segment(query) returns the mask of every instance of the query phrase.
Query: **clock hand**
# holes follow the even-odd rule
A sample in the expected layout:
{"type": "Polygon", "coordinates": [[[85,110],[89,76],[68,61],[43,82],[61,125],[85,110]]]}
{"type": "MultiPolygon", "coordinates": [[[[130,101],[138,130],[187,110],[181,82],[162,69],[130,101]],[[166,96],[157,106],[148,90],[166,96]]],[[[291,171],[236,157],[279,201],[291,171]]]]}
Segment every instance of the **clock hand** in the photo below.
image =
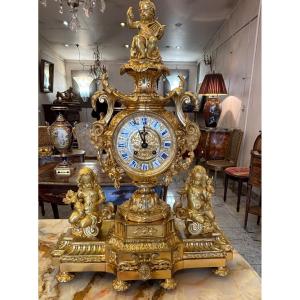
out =
{"type": "Polygon", "coordinates": [[[148,133],[147,131],[146,133],[145,125],[143,127],[143,132],[144,138],[148,133]]]}
{"type": "Polygon", "coordinates": [[[139,135],[142,141],[142,143],[146,142],[144,140],[144,136],[142,131],[140,131],[137,125],[138,125],[135,119],[136,118],[133,118],[134,124],[138,130],[139,135]]]}
{"type": "Polygon", "coordinates": [[[138,130],[140,137],[143,143],[144,143],[144,137],[143,132],[142,132],[139,130],[138,130]]]}
{"type": "Polygon", "coordinates": [[[149,133],[145,131],[145,124],[143,127],[143,133],[142,131],[143,139],[142,148],[147,148],[148,147],[148,143],[146,141],[146,134],[147,134],[149,133]]]}

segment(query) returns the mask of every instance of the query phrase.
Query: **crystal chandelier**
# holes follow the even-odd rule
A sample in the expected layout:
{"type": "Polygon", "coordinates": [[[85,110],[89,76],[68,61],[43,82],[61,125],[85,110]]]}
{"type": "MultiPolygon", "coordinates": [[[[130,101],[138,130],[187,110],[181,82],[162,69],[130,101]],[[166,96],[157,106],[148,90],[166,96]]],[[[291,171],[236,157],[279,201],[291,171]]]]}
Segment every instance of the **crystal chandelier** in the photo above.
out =
{"type": "Polygon", "coordinates": [[[79,88],[80,95],[83,101],[87,102],[90,96],[90,88],[93,81],[95,80],[97,85],[97,89],[99,89],[99,83],[100,75],[105,72],[106,72],[106,68],[104,64],[102,62],[102,54],[99,49],[100,48],[98,44],[97,43],[96,48],[94,51],[94,63],[93,65],[85,64],[81,61],[81,58],[79,44],[76,44],[76,45],[78,52],[78,61],[81,66],[82,66],[82,71],[86,73],[73,78],[77,84],[79,88]]]}
{"type": "Polygon", "coordinates": [[[94,52],[94,64],[90,66],[90,75],[95,79],[99,79],[101,74],[106,72],[106,68],[104,64],[102,64],[102,54],[99,49],[99,47],[97,44],[96,49],[94,52]]]}
{"type": "MultiPolygon", "coordinates": [[[[71,19],[69,23],[69,27],[71,31],[77,31],[80,27],[80,23],[78,17],[78,9],[81,3],[85,14],[88,18],[93,12],[93,11],[97,5],[97,1],[101,12],[104,13],[106,7],[105,0],[54,0],[52,1],[59,2],[59,13],[62,14],[64,13],[63,4],[65,1],[70,9],[71,15],[71,19]]],[[[47,0],[40,0],[41,4],[46,7],[47,5],[47,0]]]]}
{"type": "Polygon", "coordinates": [[[102,61],[102,52],[100,52],[99,47],[99,45],[97,44],[93,54],[94,56],[94,61],[93,65],[85,64],[81,61],[81,56],[80,51],[79,44],[74,45],[77,47],[78,53],[78,61],[81,66],[82,66],[83,70],[85,70],[85,68],[89,68],[89,75],[94,79],[98,80],[99,79],[101,74],[106,72],[106,68],[102,61]]]}

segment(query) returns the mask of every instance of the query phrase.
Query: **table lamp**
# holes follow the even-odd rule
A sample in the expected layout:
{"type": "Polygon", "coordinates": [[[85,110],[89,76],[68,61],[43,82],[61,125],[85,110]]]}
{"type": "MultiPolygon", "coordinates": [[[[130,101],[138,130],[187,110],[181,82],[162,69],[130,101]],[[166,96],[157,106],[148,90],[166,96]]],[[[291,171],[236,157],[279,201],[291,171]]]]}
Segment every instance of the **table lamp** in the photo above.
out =
{"type": "Polygon", "coordinates": [[[222,74],[214,72],[206,75],[205,76],[198,93],[208,97],[206,100],[203,111],[206,127],[216,127],[221,113],[221,109],[220,100],[218,97],[220,95],[227,95],[227,91],[224,80],[222,74]]]}

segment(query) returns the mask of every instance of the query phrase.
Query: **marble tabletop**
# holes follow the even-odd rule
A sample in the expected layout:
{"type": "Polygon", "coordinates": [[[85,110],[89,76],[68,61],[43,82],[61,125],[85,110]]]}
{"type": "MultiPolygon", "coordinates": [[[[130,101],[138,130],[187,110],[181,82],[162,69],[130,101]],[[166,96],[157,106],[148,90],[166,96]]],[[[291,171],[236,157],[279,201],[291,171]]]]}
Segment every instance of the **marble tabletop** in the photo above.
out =
{"type": "Polygon", "coordinates": [[[112,288],[113,275],[105,273],[78,273],[73,281],[66,283],[58,283],[55,278],[58,270],[57,266],[54,264],[50,253],[56,242],[60,234],[66,231],[68,227],[67,220],[39,220],[39,299],[83,300],[114,299],[151,299],[156,300],[161,299],[165,300],[169,299],[176,300],[192,299],[203,300],[256,300],[261,299],[261,279],[249,264],[235,250],[233,261],[229,262],[230,274],[224,278],[215,276],[210,269],[201,269],[183,270],[176,273],[174,277],[177,283],[177,288],[172,291],[166,291],[160,287],[158,281],[137,281],[132,284],[128,291],[124,293],[117,293],[112,288]]]}

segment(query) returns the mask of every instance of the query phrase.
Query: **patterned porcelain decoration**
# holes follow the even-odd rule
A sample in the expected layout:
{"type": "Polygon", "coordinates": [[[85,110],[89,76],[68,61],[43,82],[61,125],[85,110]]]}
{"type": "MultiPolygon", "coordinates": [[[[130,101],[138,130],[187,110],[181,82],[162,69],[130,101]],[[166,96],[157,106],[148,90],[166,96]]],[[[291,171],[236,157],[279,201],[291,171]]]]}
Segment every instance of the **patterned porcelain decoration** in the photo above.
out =
{"type": "Polygon", "coordinates": [[[206,102],[205,103],[203,111],[205,122],[206,127],[216,127],[221,114],[221,107],[220,100],[217,98],[207,98],[206,102]]]}
{"type": "Polygon", "coordinates": [[[50,132],[51,140],[53,145],[59,152],[63,154],[69,152],[69,150],[72,144],[72,128],[71,124],[67,121],[61,113],[60,112],[56,120],[50,127],[50,132]]]}

